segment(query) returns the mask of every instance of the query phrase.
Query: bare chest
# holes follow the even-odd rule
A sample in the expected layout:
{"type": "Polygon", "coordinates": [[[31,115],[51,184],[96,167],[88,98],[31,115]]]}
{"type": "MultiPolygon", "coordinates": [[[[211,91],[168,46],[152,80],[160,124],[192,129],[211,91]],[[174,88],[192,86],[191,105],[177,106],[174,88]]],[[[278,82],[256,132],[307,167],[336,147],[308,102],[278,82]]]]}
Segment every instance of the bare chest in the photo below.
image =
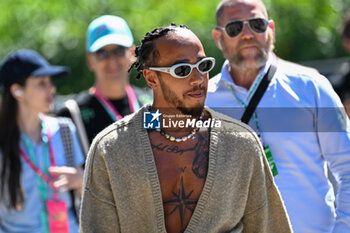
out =
{"type": "Polygon", "coordinates": [[[182,232],[185,230],[197,204],[205,183],[208,167],[209,145],[209,138],[207,132],[199,133],[195,139],[180,143],[170,142],[155,132],[150,134],[152,149],[156,165],[162,193],[165,223],[168,232],[182,232]]]}

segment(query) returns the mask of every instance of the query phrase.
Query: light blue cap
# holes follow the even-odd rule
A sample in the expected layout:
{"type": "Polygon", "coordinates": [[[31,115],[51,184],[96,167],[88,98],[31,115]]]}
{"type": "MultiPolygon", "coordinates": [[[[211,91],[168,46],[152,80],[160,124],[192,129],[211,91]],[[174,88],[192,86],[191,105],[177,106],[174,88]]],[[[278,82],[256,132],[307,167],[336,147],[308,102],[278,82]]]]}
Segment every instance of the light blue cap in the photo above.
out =
{"type": "Polygon", "coordinates": [[[108,15],[103,16],[99,17],[92,21],[88,27],[87,35],[86,48],[88,52],[94,52],[103,47],[107,45],[112,44],[120,45],[126,47],[131,47],[133,44],[133,37],[131,32],[125,20],[120,17],[116,16],[108,15]]]}

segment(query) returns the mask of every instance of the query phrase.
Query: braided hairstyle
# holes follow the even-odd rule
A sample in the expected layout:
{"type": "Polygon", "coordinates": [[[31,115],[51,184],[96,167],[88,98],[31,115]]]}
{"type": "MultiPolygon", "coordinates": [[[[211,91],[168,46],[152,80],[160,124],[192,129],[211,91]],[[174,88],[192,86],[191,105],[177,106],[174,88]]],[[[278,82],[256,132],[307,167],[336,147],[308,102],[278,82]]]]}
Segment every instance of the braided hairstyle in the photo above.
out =
{"type": "Polygon", "coordinates": [[[168,26],[157,28],[155,29],[150,32],[147,32],[144,37],[141,41],[141,45],[136,47],[135,52],[135,57],[137,58],[136,62],[133,63],[129,69],[128,72],[130,72],[132,68],[136,69],[138,73],[135,79],[139,79],[144,69],[151,66],[151,65],[155,60],[159,54],[154,48],[154,41],[159,38],[163,37],[171,32],[173,32],[177,29],[182,28],[190,30],[188,26],[184,25],[180,25],[178,26],[174,23],[172,23],[168,26]]]}

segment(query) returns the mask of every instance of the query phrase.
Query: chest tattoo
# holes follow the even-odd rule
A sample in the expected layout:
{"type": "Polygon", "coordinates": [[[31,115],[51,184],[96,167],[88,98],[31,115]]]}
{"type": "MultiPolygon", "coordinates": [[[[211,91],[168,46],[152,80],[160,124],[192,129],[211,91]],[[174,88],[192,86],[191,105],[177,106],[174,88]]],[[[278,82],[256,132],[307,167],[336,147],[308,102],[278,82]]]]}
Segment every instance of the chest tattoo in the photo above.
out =
{"type": "Polygon", "coordinates": [[[206,134],[202,135],[203,134],[198,134],[199,139],[198,140],[195,147],[195,157],[193,161],[192,168],[192,170],[197,177],[203,179],[205,179],[207,173],[208,161],[209,150],[208,141],[208,137],[206,134]]]}
{"type": "Polygon", "coordinates": [[[180,219],[182,232],[183,231],[185,230],[184,220],[186,212],[190,211],[191,216],[194,211],[194,209],[197,203],[197,199],[192,199],[191,196],[193,192],[193,190],[189,191],[185,189],[184,183],[183,181],[183,177],[181,177],[181,180],[179,190],[176,192],[172,192],[173,197],[163,202],[165,206],[169,205],[172,206],[172,211],[171,209],[170,215],[178,213],[180,219]]]}
{"type": "Polygon", "coordinates": [[[155,149],[159,151],[170,153],[178,154],[182,155],[184,152],[191,151],[195,150],[195,147],[186,149],[181,149],[177,146],[167,145],[162,143],[156,144],[158,145],[151,144],[152,149],[155,149]]]}

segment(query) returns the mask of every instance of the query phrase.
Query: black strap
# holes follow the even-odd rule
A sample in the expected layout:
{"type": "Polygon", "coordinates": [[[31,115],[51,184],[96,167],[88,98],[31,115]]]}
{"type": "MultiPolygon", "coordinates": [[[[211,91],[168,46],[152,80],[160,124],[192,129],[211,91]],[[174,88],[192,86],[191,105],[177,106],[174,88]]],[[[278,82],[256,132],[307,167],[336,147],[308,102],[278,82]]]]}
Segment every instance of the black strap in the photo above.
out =
{"type": "Polygon", "coordinates": [[[269,84],[277,69],[276,66],[272,65],[271,65],[267,72],[264,76],[259,85],[257,89],[253,95],[246,109],[245,110],[241,119],[242,122],[248,124],[252,116],[256,109],[256,108],[265,92],[269,84]]]}

